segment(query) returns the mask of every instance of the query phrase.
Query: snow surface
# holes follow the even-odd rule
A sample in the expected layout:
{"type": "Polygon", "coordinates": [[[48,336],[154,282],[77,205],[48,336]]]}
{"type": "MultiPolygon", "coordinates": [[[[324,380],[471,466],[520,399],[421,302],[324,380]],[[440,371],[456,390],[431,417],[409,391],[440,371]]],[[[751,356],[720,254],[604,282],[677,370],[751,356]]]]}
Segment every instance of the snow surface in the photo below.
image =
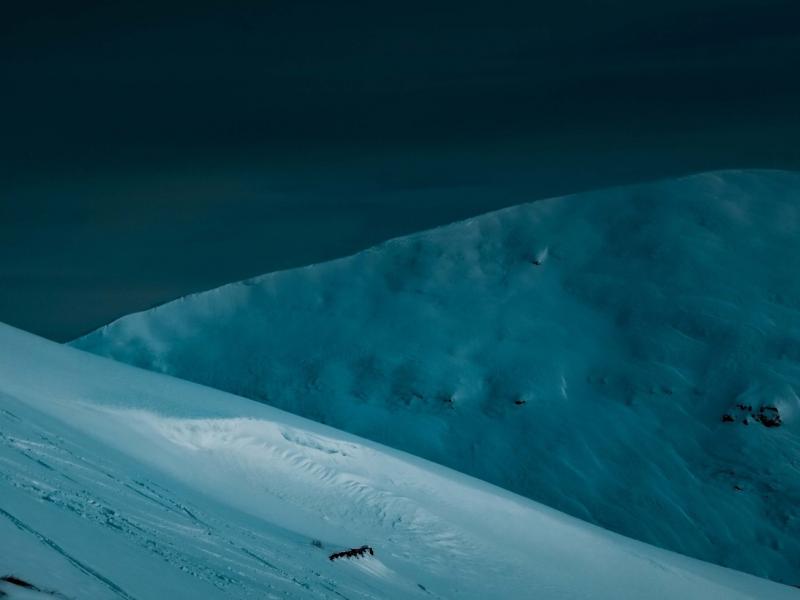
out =
{"type": "Polygon", "coordinates": [[[535,202],[397,240],[338,261],[267,275],[182,299],[118,321],[73,343],[79,348],[249,397],[412,453],[475,476],[623,534],[679,552],[788,583],[800,583],[800,278],[800,174],[755,171],[714,173],[535,202]],[[783,426],[768,429],[735,406],[777,407],[783,426]],[[720,422],[725,413],[736,413],[735,423],[720,422]]]}
{"type": "MultiPolygon", "coordinates": [[[[796,598],[796,589],[691,559],[618,536],[468,476],[247,399],[109,361],[0,325],[0,573],[12,575],[66,598],[534,598],[796,598]],[[374,557],[330,562],[328,553],[366,543],[376,549],[374,557]]],[[[37,596],[0,581],[0,589],[14,599],[37,596]]]]}

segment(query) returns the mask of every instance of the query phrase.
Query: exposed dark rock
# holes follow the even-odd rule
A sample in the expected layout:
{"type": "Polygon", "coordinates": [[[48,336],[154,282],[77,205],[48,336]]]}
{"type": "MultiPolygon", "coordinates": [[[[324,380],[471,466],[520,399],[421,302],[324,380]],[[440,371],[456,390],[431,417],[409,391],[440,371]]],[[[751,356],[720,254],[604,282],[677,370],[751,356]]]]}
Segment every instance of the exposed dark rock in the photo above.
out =
{"type": "Polygon", "coordinates": [[[20,587],[27,589],[38,591],[38,588],[32,584],[22,579],[12,575],[6,575],[1,577],[0,576],[0,580],[1,580],[14,585],[20,587]]]}
{"type": "MultiPolygon", "coordinates": [[[[779,427],[782,423],[781,417],[777,407],[769,405],[762,405],[757,412],[753,411],[753,406],[740,403],[735,405],[737,409],[748,414],[742,417],[740,421],[743,425],[748,426],[751,418],[768,428],[779,427]]],[[[726,413],[721,416],[721,421],[725,423],[730,423],[738,421],[731,413],[726,413]]]]}
{"type": "Polygon", "coordinates": [[[347,550],[331,554],[328,560],[333,561],[342,558],[359,558],[363,556],[367,553],[374,556],[374,550],[369,546],[365,545],[358,548],[354,548],[347,550]]]}
{"type": "Polygon", "coordinates": [[[780,414],[777,408],[773,406],[762,406],[759,411],[758,415],[754,418],[767,428],[779,427],[782,423],[780,414]]]}

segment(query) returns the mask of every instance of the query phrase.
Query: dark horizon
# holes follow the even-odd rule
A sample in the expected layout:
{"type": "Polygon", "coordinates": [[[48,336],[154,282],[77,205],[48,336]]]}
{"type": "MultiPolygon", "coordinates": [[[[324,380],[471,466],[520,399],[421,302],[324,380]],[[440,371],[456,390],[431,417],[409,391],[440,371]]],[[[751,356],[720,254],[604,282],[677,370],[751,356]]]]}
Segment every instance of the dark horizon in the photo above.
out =
{"type": "Polygon", "coordinates": [[[800,169],[800,4],[788,1],[682,1],[653,5],[620,0],[612,2],[419,4],[391,7],[355,2],[337,6],[320,2],[145,4],[129,7],[105,3],[43,4],[7,8],[0,24],[0,72],[5,83],[0,103],[3,116],[0,163],[0,321],[64,342],[126,313],[252,275],[335,258],[390,238],[524,201],[597,187],[725,168],[800,169]]]}

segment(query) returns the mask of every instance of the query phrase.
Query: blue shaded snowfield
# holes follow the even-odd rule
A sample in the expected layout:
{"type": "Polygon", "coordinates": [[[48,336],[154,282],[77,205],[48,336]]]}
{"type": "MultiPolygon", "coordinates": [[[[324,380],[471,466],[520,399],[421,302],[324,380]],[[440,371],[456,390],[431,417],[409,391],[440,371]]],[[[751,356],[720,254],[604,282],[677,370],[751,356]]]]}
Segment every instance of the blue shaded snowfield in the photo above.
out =
{"type": "Polygon", "coordinates": [[[346,259],[268,275],[188,297],[118,321],[74,343],[79,348],[249,397],[446,465],[626,535],[685,554],[788,583],[800,583],[800,277],[800,174],[755,171],[715,173],[534,202],[389,242],[346,259]],[[763,416],[780,414],[780,427],[765,427],[763,416]]]}
{"type": "MultiPolygon", "coordinates": [[[[687,599],[796,598],[797,590],[626,539],[475,479],[250,400],[100,358],[0,324],[0,574],[13,574],[63,598],[352,598],[548,598],[559,599],[682,598],[687,599]],[[363,544],[374,546],[375,557],[330,562],[329,552],[363,544]]],[[[12,598],[43,597],[9,584],[0,582],[0,590],[12,598]]]]}

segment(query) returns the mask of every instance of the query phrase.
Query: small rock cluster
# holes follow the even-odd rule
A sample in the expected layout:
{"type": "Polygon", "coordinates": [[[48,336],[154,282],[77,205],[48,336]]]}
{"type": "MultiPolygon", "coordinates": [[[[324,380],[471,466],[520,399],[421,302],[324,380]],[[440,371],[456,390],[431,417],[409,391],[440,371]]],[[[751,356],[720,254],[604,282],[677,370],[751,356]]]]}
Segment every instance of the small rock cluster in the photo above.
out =
{"type": "Polygon", "coordinates": [[[334,553],[329,556],[329,560],[332,561],[341,558],[359,558],[363,556],[367,553],[374,556],[374,550],[369,546],[365,545],[358,548],[353,548],[345,551],[334,553]]]}
{"type": "MultiPolygon", "coordinates": [[[[746,426],[749,425],[751,419],[760,423],[767,428],[779,427],[781,424],[781,417],[777,407],[768,405],[761,405],[755,412],[753,406],[740,403],[735,406],[739,413],[739,422],[746,426]]],[[[734,416],[736,411],[732,411],[734,414],[728,413],[723,414],[721,420],[724,423],[733,423],[737,421],[736,415],[734,416]]]]}

